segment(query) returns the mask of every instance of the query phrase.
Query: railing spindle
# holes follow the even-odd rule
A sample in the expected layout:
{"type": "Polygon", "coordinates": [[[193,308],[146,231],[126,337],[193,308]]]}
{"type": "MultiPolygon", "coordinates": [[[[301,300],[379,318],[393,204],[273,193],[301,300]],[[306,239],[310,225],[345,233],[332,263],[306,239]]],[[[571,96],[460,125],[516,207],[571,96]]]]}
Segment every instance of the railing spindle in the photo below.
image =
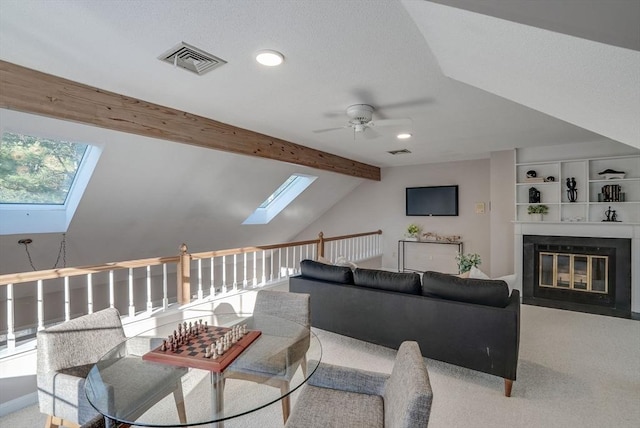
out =
{"type": "Polygon", "coordinates": [[[7,286],[7,348],[11,350],[15,349],[16,341],[15,331],[14,306],[14,293],[13,284],[9,283],[7,286]]]}
{"type": "Polygon", "coordinates": [[[38,280],[37,283],[37,328],[38,331],[44,329],[44,313],[43,280],[38,280]]]}
{"type": "Polygon", "coordinates": [[[273,281],[273,250],[271,250],[271,257],[269,257],[269,261],[271,264],[271,270],[269,273],[269,281],[273,281]]]}
{"type": "Polygon", "coordinates": [[[69,321],[71,319],[70,300],[70,290],[69,277],[65,277],[64,280],[64,297],[65,301],[64,305],[65,315],[65,321],[69,321]]]}
{"type": "Polygon", "coordinates": [[[226,293],[227,289],[226,276],[226,256],[222,256],[222,292],[225,293],[226,293]]]}
{"type": "Polygon", "coordinates": [[[203,294],[202,273],[202,259],[198,259],[197,261],[198,271],[198,293],[197,295],[199,300],[203,299],[203,294]]]}
{"type": "Polygon", "coordinates": [[[244,253],[243,268],[243,272],[244,276],[243,281],[243,288],[246,288],[248,284],[247,275],[247,253],[244,253]]]}
{"type": "MultiPolygon", "coordinates": [[[[258,283],[257,278],[257,258],[258,253],[256,252],[255,251],[253,258],[253,275],[252,284],[254,287],[257,286],[258,283]]],[[[264,258],[264,249],[262,252],[264,258]]]]}
{"type": "Polygon", "coordinates": [[[238,286],[237,277],[237,254],[233,254],[233,290],[237,290],[237,284],[238,286]]]}
{"type": "Polygon", "coordinates": [[[93,311],[93,293],[92,278],[92,274],[87,274],[87,313],[92,315],[93,311]]]}
{"type": "Polygon", "coordinates": [[[135,306],[133,288],[133,268],[129,268],[128,273],[128,292],[129,302],[128,313],[130,317],[134,317],[135,315],[135,306]]]}
{"type": "Polygon", "coordinates": [[[146,288],[147,296],[146,309],[148,313],[151,313],[153,309],[152,296],[151,272],[151,266],[147,264],[146,271],[146,288]]]}
{"type": "Polygon", "coordinates": [[[162,304],[163,310],[167,310],[168,308],[168,275],[167,264],[163,262],[163,293],[162,304]]]}
{"type": "Polygon", "coordinates": [[[216,292],[215,277],[215,260],[212,256],[211,259],[211,282],[209,292],[209,297],[211,297],[215,296],[216,292]]]}
{"type": "Polygon", "coordinates": [[[109,307],[114,309],[115,305],[115,293],[114,286],[115,288],[114,279],[114,271],[110,269],[109,274],[109,307]]]}

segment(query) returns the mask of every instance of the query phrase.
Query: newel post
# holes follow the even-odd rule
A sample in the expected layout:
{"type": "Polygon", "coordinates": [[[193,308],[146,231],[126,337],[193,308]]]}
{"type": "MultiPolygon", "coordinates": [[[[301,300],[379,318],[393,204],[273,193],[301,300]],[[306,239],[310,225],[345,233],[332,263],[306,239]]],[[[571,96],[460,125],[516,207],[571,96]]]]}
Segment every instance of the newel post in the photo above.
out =
{"type": "Polygon", "coordinates": [[[179,304],[182,305],[190,303],[190,268],[191,256],[187,251],[187,245],[183,243],[180,248],[179,260],[177,266],[177,299],[179,304]]]}
{"type": "Polygon", "coordinates": [[[323,257],[324,257],[324,243],[323,232],[321,231],[318,236],[317,251],[318,258],[323,257]]]}

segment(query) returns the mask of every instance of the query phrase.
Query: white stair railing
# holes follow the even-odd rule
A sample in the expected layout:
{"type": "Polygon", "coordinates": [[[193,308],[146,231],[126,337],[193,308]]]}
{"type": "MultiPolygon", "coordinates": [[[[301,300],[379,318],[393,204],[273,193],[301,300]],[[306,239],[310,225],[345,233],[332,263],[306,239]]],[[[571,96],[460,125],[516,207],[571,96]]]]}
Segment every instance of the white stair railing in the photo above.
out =
{"type": "Polygon", "coordinates": [[[0,302],[6,300],[6,318],[0,320],[0,348],[14,349],[18,340],[31,337],[39,330],[74,317],[109,307],[120,308],[131,317],[142,314],[149,317],[154,311],[167,309],[171,302],[188,303],[193,299],[205,300],[265,286],[281,281],[300,272],[300,262],[305,259],[317,259],[320,255],[335,262],[341,256],[355,262],[382,255],[381,231],[325,238],[321,232],[318,239],[281,244],[188,254],[186,245],[181,245],[181,255],[111,263],[100,265],[0,275],[0,302]],[[86,294],[86,308],[77,302],[86,294]],[[179,269],[180,261],[185,259],[187,268],[179,269]],[[154,266],[162,266],[161,274],[154,266]],[[192,276],[197,279],[192,285],[190,280],[192,276]],[[15,311],[18,303],[21,311],[15,311]]]}

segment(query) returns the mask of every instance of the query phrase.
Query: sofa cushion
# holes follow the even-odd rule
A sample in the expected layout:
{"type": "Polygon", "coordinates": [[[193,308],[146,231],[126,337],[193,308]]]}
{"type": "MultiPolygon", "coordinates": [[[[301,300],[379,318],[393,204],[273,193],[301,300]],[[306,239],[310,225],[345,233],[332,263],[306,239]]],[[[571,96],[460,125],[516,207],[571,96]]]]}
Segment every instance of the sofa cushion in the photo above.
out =
{"type": "Polygon", "coordinates": [[[354,281],[355,285],[366,287],[419,295],[421,294],[421,284],[419,274],[414,273],[391,272],[379,270],[358,268],[354,272],[354,281]]]}
{"type": "Polygon", "coordinates": [[[499,307],[506,307],[509,299],[509,289],[507,283],[501,280],[463,278],[438,272],[428,271],[423,273],[423,279],[422,294],[431,297],[435,297],[463,302],[499,307]]]}
{"type": "Polygon", "coordinates": [[[347,284],[353,284],[353,274],[351,268],[347,266],[339,266],[329,265],[311,260],[306,259],[300,262],[301,275],[306,278],[347,284]]]}

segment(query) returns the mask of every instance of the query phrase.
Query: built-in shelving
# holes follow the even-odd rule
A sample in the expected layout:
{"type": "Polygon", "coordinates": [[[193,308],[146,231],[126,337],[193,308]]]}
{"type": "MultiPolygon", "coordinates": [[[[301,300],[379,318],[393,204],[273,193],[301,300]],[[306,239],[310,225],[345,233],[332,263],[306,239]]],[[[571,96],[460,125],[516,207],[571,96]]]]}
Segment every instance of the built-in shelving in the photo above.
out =
{"type": "Polygon", "coordinates": [[[544,217],[545,222],[576,222],[599,223],[606,219],[607,210],[615,211],[617,219],[622,223],[640,223],[640,155],[606,157],[585,159],[516,163],[516,221],[523,222],[531,221],[527,211],[529,204],[529,189],[534,186],[540,193],[541,197],[540,204],[548,205],[549,211],[544,217]],[[622,196],[616,201],[602,200],[603,186],[619,184],[622,196]],[[607,169],[625,172],[624,178],[614,179],[603,179],[599,173],[607,169]],[[566,180],[575,177],[577,194],[576,201],[570,202],[566,180]],[[536,171],[536,177],[550,180],[542,182],[528,182],[527,171],[536,171]]]}

